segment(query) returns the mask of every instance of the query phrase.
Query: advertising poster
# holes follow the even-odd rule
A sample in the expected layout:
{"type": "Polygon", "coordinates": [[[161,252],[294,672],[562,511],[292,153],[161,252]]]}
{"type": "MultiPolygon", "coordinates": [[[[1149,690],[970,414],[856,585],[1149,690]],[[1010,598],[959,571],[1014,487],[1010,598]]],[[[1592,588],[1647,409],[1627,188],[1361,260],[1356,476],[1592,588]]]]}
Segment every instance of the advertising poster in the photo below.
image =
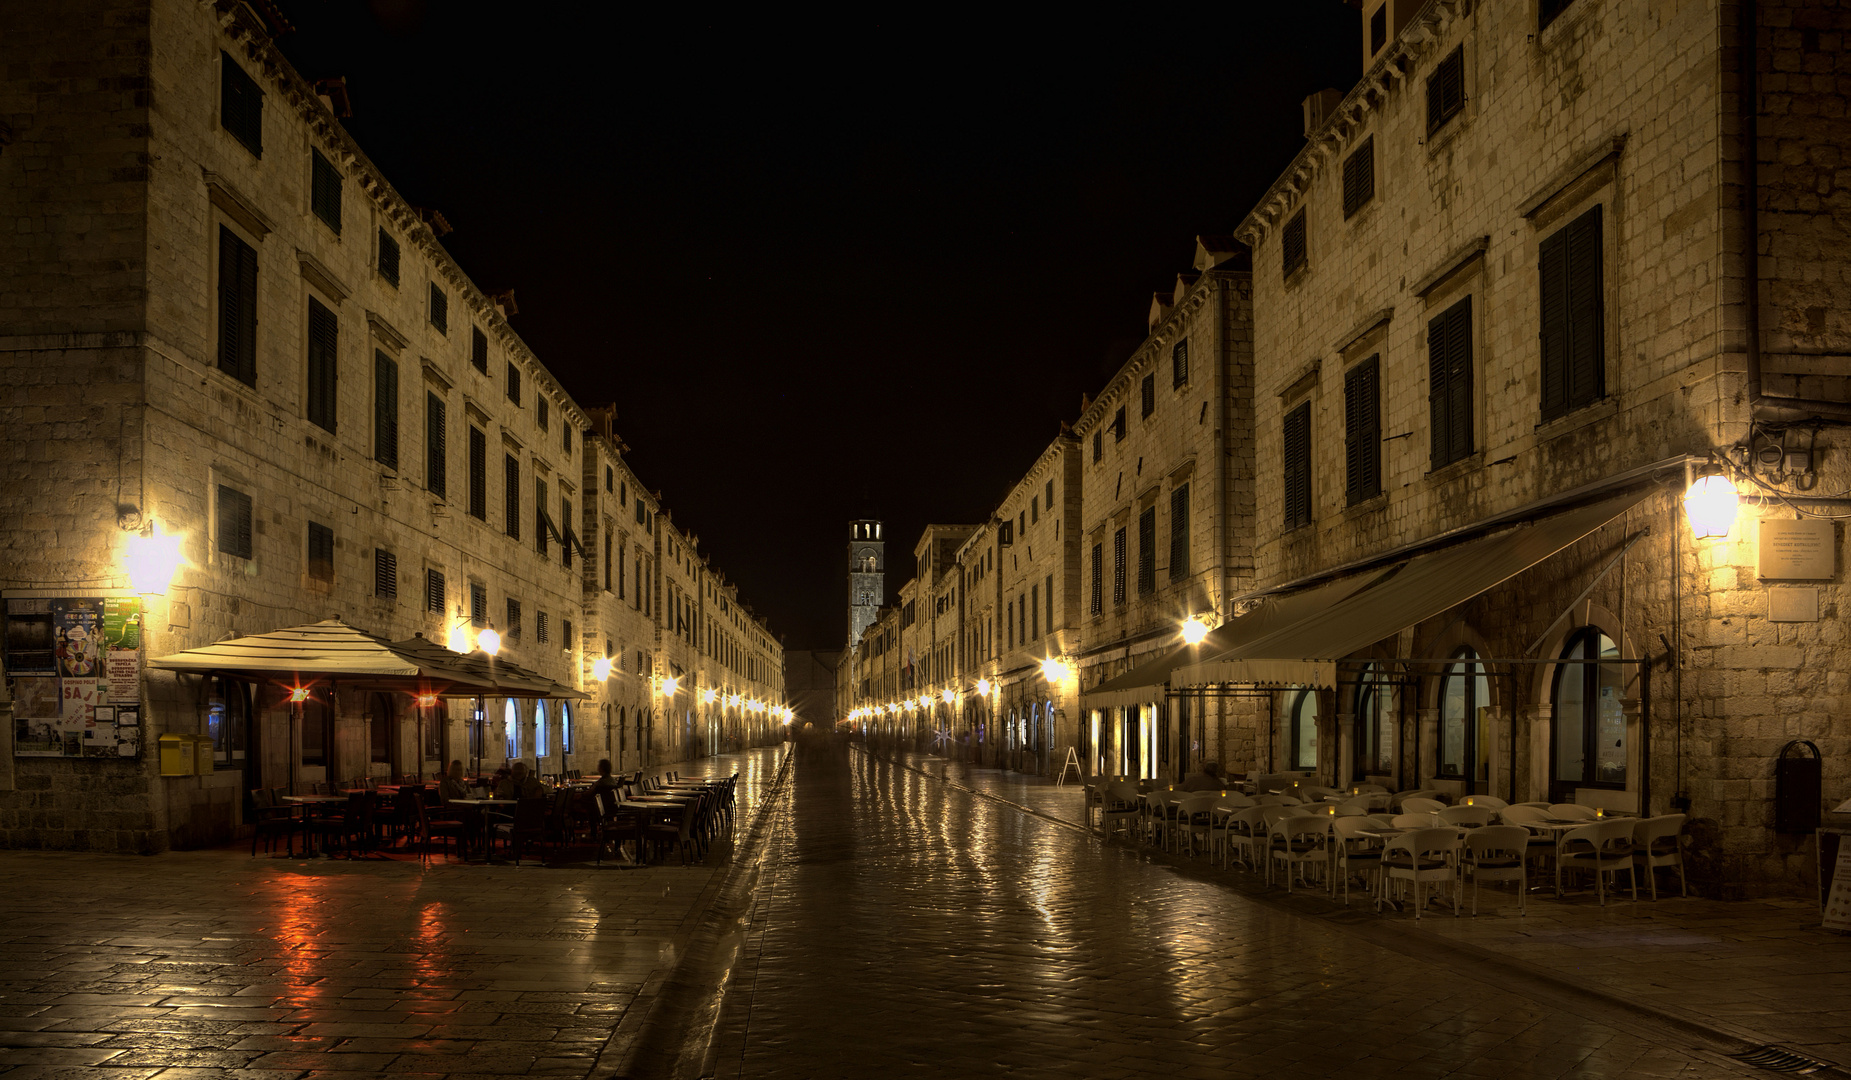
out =
{"type": "Polygon", "coordinates": [[[142,600],[138,597],[111,597],[103,600],[103,633],[105,646],[111,650],[137,651],[140,647],[140,635],[142,619],[142,600]]]}
{"type": "Polygon", "coordinates": [[[58,675],[69,678],[93,678],[98,675],[101,665],[103,606],[101,598],[56,600],[53,604],[53,618],[58,675]]]}
{"type": "Polygon", "coordinates": [[[23,676],[12,680],[15,727],[15,755],[24,757],[62,756],[62,745],[58,733],[62,707],[61,691],[58,678],[52,677],[23,676]]]}
{"type": "Polygon", "coordinates": [[[142,749],[139,723],[142,603],[138,597],[71,597],[25,602],[7,601],[9,661],[23,646],[42,640],[47,675],[18,675],[9,679],[14,700],[16,757],[139,758],[142,749]]]}

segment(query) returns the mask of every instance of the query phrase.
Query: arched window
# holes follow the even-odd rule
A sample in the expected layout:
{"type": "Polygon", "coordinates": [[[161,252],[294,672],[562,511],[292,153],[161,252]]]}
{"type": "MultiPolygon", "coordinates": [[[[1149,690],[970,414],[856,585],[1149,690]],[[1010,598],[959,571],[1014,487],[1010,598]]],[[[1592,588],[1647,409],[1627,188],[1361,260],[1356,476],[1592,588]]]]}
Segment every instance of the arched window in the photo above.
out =
{"type": "Polygon", "coordinates": [[[506,752],[505,756],[509,759],[520,758],[519,747],[518,714],[516,702],[512,699],[505,699],[504,718],[506,752]]]}
{"type": "Polygon", "coordinates": [[[542,758],[548,755],[547,709],[544,700],[535,700],[535,755],[542,758]]]}
{"type": "Polygon", "coordinates": [[[1288,768],[1293,771],[1317,769],[1317,702],[1315,690],[1306,689],[1298,692],[1289,711],[1288,750],[1288,768]]]}
{"type": "Polygon", "coordinates": [[[573,718],[570,703],[562,701],[559,706],[559,725],[561,754],[571,754],[573,750],[573,718]]]}
{"type": "Polygon", "coordinates": [[[1394,773],[1395,744],[1393,687],[1387,682],[1388,674],[1381,664],[1371,662],[1359,673],[1354,702],[1355,741],[1354,750],[1354,779],[1360,780],[1367,774],[1381,775],[1394,773]]]}
{"type": "Polygon", "coordinates": [[[370,694],[369,707],[370,762],[390,765],[394,756],[395,726],[395,711],[389,696],[382,693],[370,694]]]}
{"type": "MultiPolygon", "coordinates": [[[[1581,663],[1558,664],[1553,685],[1553,778],[1558,785],[1623,787],[1627,777],[1626,723],[1621,703],[1622,677],[1618,663],[1581,663]]],[[[1618,659],[1619,652],[1614,642],[1595,627],[1584,627],[1572,636],[1560,656],[1567,661],[1618,659]]]]}
{"type": "Polygon", "coordinates": [[[1454,662],[1445,667],[1440,687],[1439,744],[1438,776],[1480,782],[1488,782],[1491,735],[1488,712],[1492,705],[1488,678],[1476,652],[1467,646],[1453,653],[1454,662]]]}

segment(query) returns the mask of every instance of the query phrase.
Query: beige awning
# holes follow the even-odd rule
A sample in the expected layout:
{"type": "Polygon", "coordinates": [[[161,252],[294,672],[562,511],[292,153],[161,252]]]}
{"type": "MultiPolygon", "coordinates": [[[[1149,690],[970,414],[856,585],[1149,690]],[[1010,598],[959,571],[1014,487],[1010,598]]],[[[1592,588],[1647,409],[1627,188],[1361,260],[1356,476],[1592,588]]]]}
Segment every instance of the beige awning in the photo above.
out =
{"type": "MultiPolygon", "coordinates": [[[[1200,664],[1206,658],[1219,658],[1240,647],[1326,609],[1377,581],[1385,573],[1379,570],[1285,595],[1260,597],[1247,612],[1216,628],[1197,646],[1181,646],[1102,683],[1081,695],[1084,708],[1116,708],[1161,701],[1174,673],[1200,664]]],[[[1250,664],[1237,677],[1215,680],[1265,686],[1328,685],[1330,664],[1300,664],[1288,661],[1250,664]]]]}
{"type": "Polygon", "coordinates": [[[469,680],[462,669],[434,658],[422,659],[336,618],[320,622],[235,638],[150,660],[153,668],[201,674],[217,674],[258,679],[338,679],[344,682],[413,690],[424,687],[435,688],[469,680]]]}
{"type": "Polygon", "coordinates": [[[455,652],[420,636],[393,643],[391,647],[423,662],[460,671],[470,685],[459,685],[446,696],[484,696],[522,698],[553,698],[579,700],[588,696],[505,659],[476,652],[465,654],[455,652]]]}
{"type": "Polygon", "coordinates": [[[1252,664],[1261,661],[1337,661],[1491,589],[1595,532],[1650,496],[1655,489],[1646,489],[1542,519],[1491,537],[1416,556],[1380,574],[1347,597],[1281,625],[1270,633],[1173,672],[1171,682],[1179,686],[1243,681],[1252,664]]]}

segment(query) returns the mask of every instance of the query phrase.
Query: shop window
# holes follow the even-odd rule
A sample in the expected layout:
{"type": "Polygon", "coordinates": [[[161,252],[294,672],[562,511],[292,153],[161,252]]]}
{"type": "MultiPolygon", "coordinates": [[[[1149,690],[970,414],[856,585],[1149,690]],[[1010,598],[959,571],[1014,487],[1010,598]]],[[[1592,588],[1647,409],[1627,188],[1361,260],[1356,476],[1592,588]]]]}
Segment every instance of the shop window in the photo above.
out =
{"type": "Polygon", "coordinates": [[[1620,656],[1614,642],[1595,627],[1584,627],[1571,638],[1560,656],[1569,663],[1558,664],[1553,683],[1553,775],[1557,792],[1564,796],[1575,786],[1624,787],[1627,779],[1626,723],[1621,700],[1623,682],[1621,665],[1609,662],[1620,656]]]}
{"type": "Polygon", "coordinates": [[[1470,648],[1462,648],[1453,654],[1454,660],[1444,671],[1440,688],[1439,745],[1438,776],[1484,783],[1489,780],[1489,760],[1491,741],[1489,710],[1492,704],[1486,668],[1478,661],[1478,654],[1470,648]]]}
{"type": "Polygon", "coordinates": [[[212,691],[208,709],[206,730],[213,747],[215,762],[219,767],[239,767],[246,759],[250,733],[250,698],[248,685],[242,681],[215,677],[212,681],[212,691]]]}

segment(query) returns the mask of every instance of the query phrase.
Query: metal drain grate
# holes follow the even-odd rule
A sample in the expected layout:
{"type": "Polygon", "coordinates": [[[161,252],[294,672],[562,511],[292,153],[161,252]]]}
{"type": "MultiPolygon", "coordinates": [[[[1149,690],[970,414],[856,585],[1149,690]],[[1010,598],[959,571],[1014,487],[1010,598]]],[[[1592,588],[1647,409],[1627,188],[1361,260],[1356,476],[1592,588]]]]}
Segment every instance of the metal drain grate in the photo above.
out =
{"type": "Polygon", "coordinates": [[[1791,1074],[1809,1074],[1828,1067],[1828,1063],[1777,1046],[1767,1045],[1730,1056],[1736,1059],[1760,1069],[1791,1074]]]}

